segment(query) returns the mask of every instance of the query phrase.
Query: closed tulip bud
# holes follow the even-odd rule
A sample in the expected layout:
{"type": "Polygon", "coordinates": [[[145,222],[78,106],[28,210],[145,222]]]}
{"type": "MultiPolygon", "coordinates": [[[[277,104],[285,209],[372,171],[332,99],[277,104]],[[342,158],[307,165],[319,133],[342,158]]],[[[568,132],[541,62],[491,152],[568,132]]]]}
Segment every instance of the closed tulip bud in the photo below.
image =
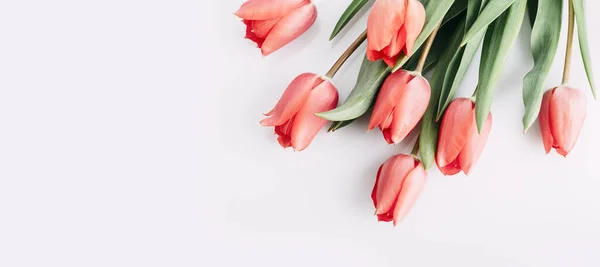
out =
{"type": "Polygon", "coordinates": [[[305,32],[312,26],[316,19],[317,15],[316,7],[308,0],[249,0],[241,6],[235,15],[241,18],[247,27],[246,34],[246,38],[255,42],[261,50],[262,54],[266,56],[281,48],[295,39],[305,32]]]}
{"type": "Polygon", "coordinates": [[[445,113],[440,126],[438,145],[436,157],[436,161],[439,168],[444,175],[454,175],[461,171],[468,175],[471,170],[478,160],[483,150],[489,134],[491,130],[492,120],[492,115],[489,113],[481,133],[478,132],[475,119],[475,103],[471,100],[467,98],[457,98],[450,104],[445,113]]]}
{"type": "Polygon", "coordinates": [[[315,74],[309,73],[305,73],[294,79],[284,92],[283,95],[273,109],[265,115],[270,117],[261,120],[262,126],[274,126],[275,132],[278,136],[278,141],[281,146],[285,148],[292,146],[294,150],[299,151],[304,150],[312,141],[319,131],[328,121],[313,114],[332,110],[337,106],[338,100],[338,92],[334,85],[327,79],[315,74]]]}
{"type": "Polygon", "coordinates": [[[376,0],[369,15],[367,28],[368,34],[367,58],[372,61],[382,59],[390,66],[394,66],[400,52],[402,51],[409,56],[412,54],[415,41],[424,26],[426,13],[422,4],[417,0],[376,0]]]}
{"type": "Polygon", "coordinates": [[[390,158],[379,168],[376,181],[371,196],[375,207],[378,220],[387,222],[392,221],[395,227],[409,212],[416,202],[425,185],[427,178],[427,174],[421,162],[412,156],[399,154],[390,158]]]}
{"type": "Polygon", "coordinates": [[[547,91],[544,95],[539,116],[539,120],[543,142],[547,155],[553,147],[560,155],[566,157],[575,145],[586,116],[586,107],[587,101],[585,96],[581,91],[565,86],[560,86],[547,91]]]}
{"type": "Polygon", "coordinates": [[[431,93],[430,86],[427,80],[421,76],[404,70],[400,70],[389,75],[382,86],[378,95],[369,123],[368,130],[371,130],[378,126],[381,130],[386,141],[390,144],[396,144],[402,141],[420,121],[428,106],[431,93]]]}

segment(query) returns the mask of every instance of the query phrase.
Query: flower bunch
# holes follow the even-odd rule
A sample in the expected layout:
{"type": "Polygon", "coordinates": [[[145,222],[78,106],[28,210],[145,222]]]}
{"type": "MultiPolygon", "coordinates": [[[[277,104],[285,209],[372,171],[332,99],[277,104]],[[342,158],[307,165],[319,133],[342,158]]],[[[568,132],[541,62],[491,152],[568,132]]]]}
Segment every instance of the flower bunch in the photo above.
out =
{"type": "MultiPolygon", "coordinates": [[[[445,175],[470,174],[482,154],[492,127],[491,109],[496,86],[510,50],[516,40],[527,12],[531,26],[531,51],[535,65],[523,79],[523,101],[526,108],[522,123],[526,132],[539,116],[542,143],[547,154],[553,149],[565,158],[574,147],[585,120],[587,98],[585,94],[569,85],[569,81],[575,23],[577,27],[581,54],[594,98],[595,93],[585,21],[585,0],[376,0],[371,8],[365,30],[324,76],[311,73],[302,74],[292,81],[276,105],[260,123],[264,126],[273,127],[280,145],[299,151],[306,149],[328,121],[333,122],[328,131],[335,131],[349,125],[360,116],[370,116],[368,131],[379,128],[387,144],[399,144],[413,131],[419,137],[411,154],[398,154],[388,159],[377,171],[372,197],[378,221],[393,221],[394,226],[405,217],[415,203],[427,180],[427,171],[435,165],[445,175]],[[367,48],[356,85],[344,103],[338,106],[338,92],[333,82],[334,76],[347,59],[366,40],[367,48]],[[543,87],[558,49],[564,5],[568,6],[568,34],[562,84],[545,92],[543,87]],[[472,97],[455,97],[455,92],[461,84],[478,49],[482,49],[478,83],[469,86],[474,89],[472,97]],[[432,78],[426,79],[423,75],[430,72],[432,78]]],[[[316,6],[309,0],[248,0],[235,14],[242,19],[247,28],[246,38],[256,42],[263,55],[269,55],[307,31],[317,18],[316,6]]],[[[332,40],[366,4],[369,0],[352,0],[330,35],[332,40]]]]}

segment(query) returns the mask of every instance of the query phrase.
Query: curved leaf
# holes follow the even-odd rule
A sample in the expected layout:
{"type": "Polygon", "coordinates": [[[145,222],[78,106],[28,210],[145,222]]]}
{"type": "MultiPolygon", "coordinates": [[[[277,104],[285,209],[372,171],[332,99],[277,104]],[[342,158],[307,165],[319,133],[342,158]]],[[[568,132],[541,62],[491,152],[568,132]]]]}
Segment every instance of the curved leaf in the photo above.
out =
{"type": "Polygon", "coordinates": [[[591,58],[590,53],[587,31],[586,19],[585,8],[585,2],[582,0],[572,0],[574,10],[576,18],[578,33],[580,48],[584,65],[590,86],[595,99],[597,97],[593,75],[591,58]]]}
{"type": "MultiPolygon", "coordinates": [[[[536,16],[538,8],[538,0],[528,0],[528,3],[527,8],[530,22],[531,26],[533,26],[536,19],[536,16]]],[[[562,18],[561,16],[560,18],[562,18]]],[[[562,22],[562,19],[561,20],[562,22]]]]}
{"type": "Polygon", "coordinates": [[[476,35],[482,31],[508,9],[516,0],[490,0],[480,14],[477,19],[470,28],[464,38],[462,42],[461,46],[463,46],[476,36],[476,35]]]}
{"type": "Polygon", "coordinates": [[[525,107],[525,113],[523,117],[523,124],[525,132],[532,125],[538,116],[540,110],[544,89],[544,84],[549,72],[556,54],[560,37],[562,20],[556,18],[562,18],[562,12],[563,0],[539,0],[537,12],[535,15],[536,19],[531,34],[531,49],[534,61],[534,68],[524,77],[523,94],[523,99],[525,107]]]}
{"type": "MultiPolygon", "coordinates": [[[[415,41],[414,48],[416,49],[420,48],[429,36],[433,31],[443,20],[448,11],[454,2],[454,0],[429,0],[427,1],[422,1],[425,8],[426,14],[426,21],[422,30],[420,34],[415,41]]],[[[403,55],[398,58],[392,71],[395,71],[401,68],[411,56],[403,55]]]]}
{"type": "Polygon", "coordinates": [[[453,4],[447,12],[443,20],[442,25],[455,18],[458,16],[467,9],[468,0],[455,0],[454,4],[453,4]]]}
{"type": "Polygon", "coordinates": [[[349,22],[369,1],[370,0],[353,0],[348,7],[344,12],[336,24],[332,33],[329,40],[333,40],[337,35],[349,22]]]}
{"type": "MultiPolygon", "coordinates": [[[[491,107],[496,85],[503,69],[509,52],[517,37],[524,18],[527,0],[517,0],[509,9],[491,24],[487,32],[484,40],[480,65],[478,89],[476,96],[476,106],[475,111],[478,130],[482,130],[491,107]]],[[[502,0],[492,0],[496,2],[502,0]]]]}
{"type": "Polygon", "coordinates": [[[320,117],[332,121],[343,121],[358,118],[368,110],[385,78],[391,71],[391,70],[382,59],[375,62],[371,62],[365,57],[361,66],[357,82],[355,86],[345,102],[340,106],[333,110],[326,112],[315,114],[320,117]]]}

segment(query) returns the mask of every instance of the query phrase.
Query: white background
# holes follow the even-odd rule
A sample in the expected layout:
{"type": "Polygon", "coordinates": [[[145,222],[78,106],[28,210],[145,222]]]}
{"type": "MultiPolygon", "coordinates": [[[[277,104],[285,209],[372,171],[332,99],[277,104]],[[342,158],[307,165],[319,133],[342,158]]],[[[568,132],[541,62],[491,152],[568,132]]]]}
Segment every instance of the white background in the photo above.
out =
{"type": "MultiPolygon", "coordinates": [[[[600,176],[597,171],[600,129],[600,104],[592,100],[577,49],[571,83],[589,95],[587,119],[577,146],[566,160],[554,153],[545,156],[537,124],[526,134],[522,134],[521,80],[533,65],[528,48],[530,28],[525,24],[499,84],[493,108],[494,124],[485,152],[471,176],[444,177],[436,170],[430,171],[428,185],[414,209],[398,227],[376,222],[370,196],[378,166],[392,154],[409,152],[411,143],[388,147],[378,131],[366,133],[366,119],[333,134],[320,134],[306,151],[300,153],[280,148],[271,128],[260,127],[261,113],[270,110],[290,81],[303,71],[323,74],[366,25],[366,15],[354,21],[354,27],[332,42],[327,41],[331,30],[348,1],[315,0],[320,13],[316,24],[300,39],[265,59],[249,40],[243,40],[244,26],[232,14],[243,1],[165,0],[42,1],[38,0],[5,1],[0,4],[0,266],[457,266],[600,266],[600,176]]],[[[355,54],[334,80],[343,101],[353,86],[362,55],[355,54]]],[[[589,16],[593,60],[600,69],[599,16],[589,16]]],[[[547,87],[559,85],[564,51],[565,33],[547,87]]],[[[476,84],[476,63],[462,86],[460,94],[469,96],[476,84]]],[[[598,1],[589,1],[588,12],[600,9],[598,1]]]]}

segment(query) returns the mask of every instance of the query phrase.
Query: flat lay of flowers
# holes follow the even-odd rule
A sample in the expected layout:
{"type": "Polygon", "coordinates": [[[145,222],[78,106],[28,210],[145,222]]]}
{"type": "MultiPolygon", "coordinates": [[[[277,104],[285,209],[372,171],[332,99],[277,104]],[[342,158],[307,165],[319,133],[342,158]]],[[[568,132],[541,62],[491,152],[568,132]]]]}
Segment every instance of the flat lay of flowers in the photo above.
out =
{"type": "MultiPolygon", "coordinates": [[[[322,137],[324,126],[330,132],[353,126],[355,119],[366,116],[369,122],[366,131],[379,132],[383,142],[392,145],[407,141],[410,134],[418,136],[411,153],[394,155],[384,162],[373,175],[372,199],[377,220],[398,225],[409,213],[426,184],[428,171],[437,168],[444,176],[467,175],[475,168],[480,157],[484,157],[487,139],[494,126],[492,106],[497,85],[509,54],[524,23],[531,26],[530,53],[534,61],[533,68],[515,79],[522,81],[522,103],[513,103],[525,107],[522,121],[524,133],[535,123],[539,123],[541,134],[538,138],[544,149],[539,154],[556,153],[566,158],[571,153],[576,153],[577,140],[586,118],[586,106],[596,95],[587,29],[585,0],[351,0],[346,10],[340,10],[340,17],[336,25],[332,25],[331,41],[346,27],[361,27],[365,29],[331,67],[327,73],[301,73],[282,90],[280,98],[259,123],[275,133],[274,142],[298,152],[309,149],[313,139],[322,137]],[[343,103],[338,103],[339,93],[334,83],[336,73],[351,55],[366,41],[366,51],[355,86],[343,103]],[[562,83],[552,88],[543,88],[555,57],[564,63],[562,83]],[[463,81],[477,52],[481,52],[477,84],[464,84],[463,81]],[[569,84],[569,77],[584,74],[589,82],[588,88],[575,88],[569,84]],[[571,58],[581,56],[586,73],[571,73],[571,58]],[[352,18],[369,7],[367,25],[354,24],[352,18]],[[458,87],[472,87],[472,97],[454,97],[458,87]],[[558,51],[559,42],[566,42],[566,51],[558,51]],[[568,26],[566,32],[561,31],[563,23],[568,26]],[[577,37],[579,47],[572,45],[577,37]]],[[[234,13],[246,29],[245,37],[257,45],[257,53],[268,56],[298,38],[313,25],[318,15],[318,7],[310,0],[248,0],[234,13]]]]}

